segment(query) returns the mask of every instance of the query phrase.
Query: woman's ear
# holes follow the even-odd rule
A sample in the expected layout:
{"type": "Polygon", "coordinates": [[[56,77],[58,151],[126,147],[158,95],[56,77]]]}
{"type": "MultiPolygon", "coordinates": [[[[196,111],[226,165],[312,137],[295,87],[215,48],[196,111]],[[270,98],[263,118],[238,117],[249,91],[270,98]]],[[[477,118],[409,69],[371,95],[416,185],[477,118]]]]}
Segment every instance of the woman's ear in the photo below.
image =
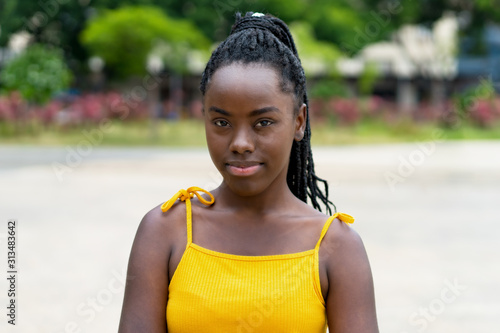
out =
{"type": "Polygon", "coordinates": [[[295,133],[294,140],[296,141],[300,141],[303,139],[306,125],[307,109],[307,108],[306,104],[302,104],[295,119],[295,133]]]}

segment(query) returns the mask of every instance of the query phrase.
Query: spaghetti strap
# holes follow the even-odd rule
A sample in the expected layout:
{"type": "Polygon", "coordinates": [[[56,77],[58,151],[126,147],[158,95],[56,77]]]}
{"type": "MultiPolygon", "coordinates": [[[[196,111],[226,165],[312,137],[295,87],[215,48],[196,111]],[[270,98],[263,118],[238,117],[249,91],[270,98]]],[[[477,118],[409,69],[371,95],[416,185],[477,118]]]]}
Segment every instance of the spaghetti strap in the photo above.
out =
{"type": "Polygon", "coordinates": [[[191,199],[196,195],[200,202],[208,206],[214,204],[214,199],[213,195],[209,192],[201,188],[197,187],[189,187],[187,190],[183,189],[179,190],[171,199],[162,204],[161,209],[164,212],[171,208],[177,199],[179,199],[186,202],[186,214],[187,222],[186,220],[187,228],[187,247],[192,243],[192,220],[191,199]],[[205,199],[197,192],[202,192],[206,194],[210,197],[210,201],[205,199]]]}
{"type": "Polygon", "coordinates": [[[315,247],[315,251],[318,252],[321,242],[329,228],[332,222],[335,218],[339,218],[342,221],[346,223],[351,224],[354,222],[354,218],[348,214],[337,212],[328,219],[325,223],[321,232],[320,238],[319,239],[315,247]]]}
{"type": "Polygon", "coordinates": [[[313,272],[314,278],[313,282],[316,294],[320,300],[323,305],[325,305],[325,300],[322,294],[321,290],[321,286],[319,264],[319,249],[321,242],[329,228],[332,222],[335,218],[339,218],[342,221],[346,223],[351,224],[354,222],[354,218],[347,214],[338,212],[328,218],[322,229],[320,237],[315,247],[314,252],[313,272]]]}

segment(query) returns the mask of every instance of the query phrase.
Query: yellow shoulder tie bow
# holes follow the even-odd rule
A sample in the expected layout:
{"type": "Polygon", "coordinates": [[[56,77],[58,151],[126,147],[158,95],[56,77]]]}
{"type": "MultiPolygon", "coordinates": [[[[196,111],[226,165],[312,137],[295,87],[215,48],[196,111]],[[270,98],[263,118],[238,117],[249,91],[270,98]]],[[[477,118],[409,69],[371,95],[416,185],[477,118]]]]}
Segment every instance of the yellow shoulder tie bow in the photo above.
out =
{"type": "Polygon", "coordinates": [[[335,213],[336,217],[340,219],[342,221],[346,223],[350,224],[354,223],[354,218],[351,216],[347,214],[343,213],[335,213]]]}
{"type": "Polygon", "coordinates": [[[214,199],[213,195],[209,192],[201,188],[197,187],[189,187],[187,190],[183,189],[179,190],[171,199],[167,201],[161,206],[161,210],[164,212],[171,208],[177,199],[179,199],[182,201],[186,201],[187,204],[190,204],[190,199],[196,196],[203,204],[207,205],[211,205],[214,203],[214,199]],[[202,192],[206,194],[211,198],[209,200],[204,199],[199,192],[202,192]]]}

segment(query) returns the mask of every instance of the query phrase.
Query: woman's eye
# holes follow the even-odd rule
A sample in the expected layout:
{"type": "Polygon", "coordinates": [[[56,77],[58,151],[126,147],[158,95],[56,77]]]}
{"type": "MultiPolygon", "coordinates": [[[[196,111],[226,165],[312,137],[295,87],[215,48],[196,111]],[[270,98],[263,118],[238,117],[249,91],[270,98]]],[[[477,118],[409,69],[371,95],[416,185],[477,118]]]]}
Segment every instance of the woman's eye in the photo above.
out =
{"type": "Polygon", "coordinates": [[[269,120],[262,120],[257,123],[256,127],[266,127],[272,125],[273,122],[269,120]]]}
{"type": "Polygon", "coordinates": [[[227,121],[223,120],[215,120],[214,123],[216,126],[221,127],[226,127],[230,124],[227,121]]]}

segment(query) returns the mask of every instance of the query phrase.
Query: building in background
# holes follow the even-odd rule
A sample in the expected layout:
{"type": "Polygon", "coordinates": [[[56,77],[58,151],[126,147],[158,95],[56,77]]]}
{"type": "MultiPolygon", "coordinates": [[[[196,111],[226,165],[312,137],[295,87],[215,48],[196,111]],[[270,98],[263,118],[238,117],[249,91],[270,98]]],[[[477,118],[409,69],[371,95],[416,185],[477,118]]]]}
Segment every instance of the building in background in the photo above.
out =
{"type": "Polygon", "coordinates": [[[399,111],[410,113],[415,111],[420,101],[427,101],[433,105],[438,107],[444,103],[449,96],[477,84],[482,78],[489,78],[496,87],[500,87],[500,25],[488,24],[482,36],[486,51],[485,55],[477,56],[469,55],[467,47],[473,37],[465,37],[460,41],[458,36],[459,30],[459,20],[453,12],[447,12],[436,22],[431,29],[421,25],[405,25],[393,33],[391,40],[373,43],[366,46],[354,58],[341,58],[338,63],[338,69],[347,81],[354,82],[358,79],[365,67],[370,64],[376,66],[380,76],[374,88],[374,93],[397,101],[399,111]]]}

